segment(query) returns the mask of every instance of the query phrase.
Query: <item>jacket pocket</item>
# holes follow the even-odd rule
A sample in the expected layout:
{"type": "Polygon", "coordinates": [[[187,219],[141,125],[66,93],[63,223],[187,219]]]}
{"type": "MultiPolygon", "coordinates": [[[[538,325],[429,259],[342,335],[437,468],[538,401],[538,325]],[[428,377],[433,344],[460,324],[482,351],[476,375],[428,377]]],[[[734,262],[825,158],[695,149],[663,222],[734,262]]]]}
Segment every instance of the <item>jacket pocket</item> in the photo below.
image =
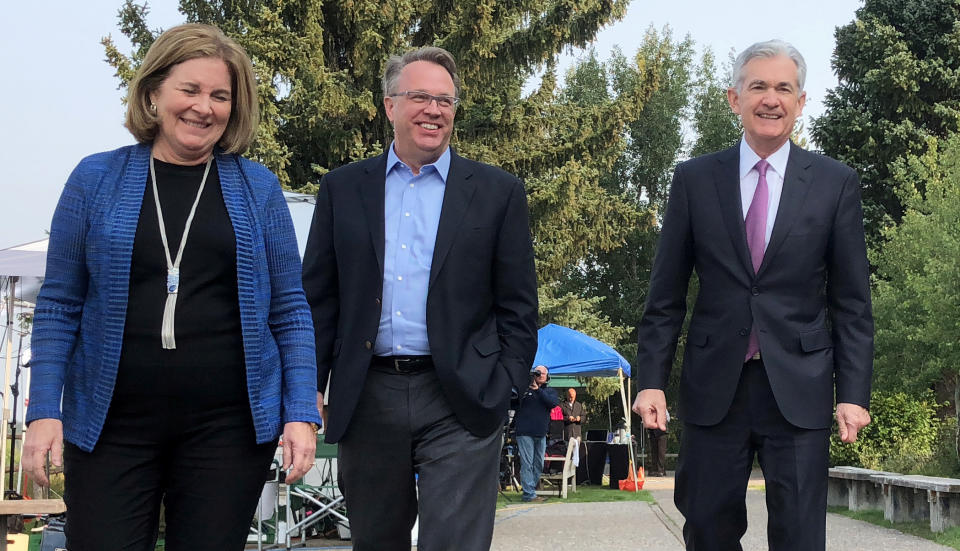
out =
{"type": "Polygon", "coordinates": [[[474,344],[474,347],[481,356],[486,357],[496,353],[501,350],[499,339],[499,336],[496,332],[483,338],[474,344]]]}
{"type": "Polygon", "coordinates": [[[810,331],[803,331],[799,333],[801,348],[804,352],[810,352],[833,347],[832,337],[829,329],[818,329],[810,331]]]}

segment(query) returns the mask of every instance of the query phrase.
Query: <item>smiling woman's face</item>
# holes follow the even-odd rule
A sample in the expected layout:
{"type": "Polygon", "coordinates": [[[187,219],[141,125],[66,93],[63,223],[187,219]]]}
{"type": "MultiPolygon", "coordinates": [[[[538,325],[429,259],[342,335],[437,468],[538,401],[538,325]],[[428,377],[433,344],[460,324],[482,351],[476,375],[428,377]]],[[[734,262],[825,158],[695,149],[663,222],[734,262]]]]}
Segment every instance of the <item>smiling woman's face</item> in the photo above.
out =
{"type": "Polygon", "coordinates": [[[222,59],[210,57],[187,60],[172,67],[167,77],[156,91],[151,94],[151,102],[157,106],[156,112],[159,119],[159,130],[153,145],[153,156],[162,161],[178,164],[198,164],[205,161],[221,138],[230,119],[232,100],[231,76],[228,67],[222,59]]]}

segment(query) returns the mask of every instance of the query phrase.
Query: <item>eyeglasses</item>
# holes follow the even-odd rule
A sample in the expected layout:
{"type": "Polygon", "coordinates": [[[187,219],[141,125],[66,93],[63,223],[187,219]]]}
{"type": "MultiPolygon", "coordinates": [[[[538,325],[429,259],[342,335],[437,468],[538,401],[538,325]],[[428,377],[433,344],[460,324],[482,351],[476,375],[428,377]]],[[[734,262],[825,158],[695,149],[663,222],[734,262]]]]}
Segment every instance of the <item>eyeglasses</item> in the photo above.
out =
{"type": "Polygon", "coordinates": [[[389,94],[389,97],[405,96],[414,103],[419,104],[429,104],[432,100],[437,102],[438,107],[446,109],[454,109],[459,103],[461,98],[445,95],[434,95],[420,91],[406,91],[389,94]]]}

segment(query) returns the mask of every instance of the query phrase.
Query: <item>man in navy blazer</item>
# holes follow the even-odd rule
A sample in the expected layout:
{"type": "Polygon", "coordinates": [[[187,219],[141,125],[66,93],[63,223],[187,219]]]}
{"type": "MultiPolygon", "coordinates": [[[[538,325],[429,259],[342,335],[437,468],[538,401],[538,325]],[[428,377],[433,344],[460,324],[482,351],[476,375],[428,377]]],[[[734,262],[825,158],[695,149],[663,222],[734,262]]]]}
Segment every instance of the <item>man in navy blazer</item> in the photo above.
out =
{"type": "Polygon", "coordinates": [[[868,420],[873,348],[873,326],[858,177],[852,169],[832,159],[803,150],[790,142],[790,134],[806,100],[803,88],[806,67],[801,55],[789,44],[776,40],[752,45],[737,58],[727,100],[743,121],[744,139],[735,147],[680,163],[676,169],[655,260],[645,312],[639,327],[639,392],[633,407],[648,428],[665,429],[666,407],[664,392],[686,308],[687,284],[695,268],[700,286],[689,327],[680,386],[681,418],[684,422],[674,501],[685,517],[684,536],[688,550],[738,550],[746,527],[745,491],[755,454],[764,472],[768,513],[768,538],[771,551],[824,549],[829,433],[835,397],[840,438],[851,443],[868,420]]]}
{"type": "Polygon", "coordinates": [[[497,168],[459,157],[449,146],[460,88],[453,56],[441,48],[425,47],[388,60],[383,80],[384,106],[394,129],[394,141],[383,155],[336,169],[322,178],[304,260],[303,284],[312,309],[318,359],[318,406],[324,411],[323,389],[327,389],[326,442],[339,442],[339,474],[350,519],[354,550],[410,550],[410,530],[419,511],[419,546],[428,549],[487,550],[491,543],[495,510],[501,434],[512,390],[526,388],[536,348],[537,289],[525,191],[518,178],[497,168]]]}

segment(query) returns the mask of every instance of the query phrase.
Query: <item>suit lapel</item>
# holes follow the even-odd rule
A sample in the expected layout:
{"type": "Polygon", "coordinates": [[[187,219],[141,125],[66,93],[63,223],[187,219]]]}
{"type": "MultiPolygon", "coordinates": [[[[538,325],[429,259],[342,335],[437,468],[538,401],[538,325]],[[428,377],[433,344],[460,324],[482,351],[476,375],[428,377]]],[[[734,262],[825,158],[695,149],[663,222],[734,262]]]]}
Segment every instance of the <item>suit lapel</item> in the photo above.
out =
{"type": "Polygon", "coordinates": [[[753,276],[753,269],[746,237],[741,202],[739,167],[739,142],[735,146],[724,151],[718,159],[718,163],[715,174],[715,178],[721,214],[737,255],[742,265],[749,275],[753,276]]]}
{"type": "Polygon", "coordinates": [[[461,224],[474,193],[476,184],[473,173],[466,162],[451,150],[451,161],[445,188],[432,261],[429,283],[432,286],[444,262],[461,224]]]}
{"type": "Polygon", "coordinates": [[[367,163],[364,169],[368,176],[360,183],[360,193],[364,212],[368,220],[368,226],[371,236],[371,240],[376,256],[381,275],[384,269],[385,230],[384,224],[386,160],[387,152],[367,163]]]}
{"type": "Polygon", "coordinates": [[[801,211],[810,186],[808,170],[811,164],[811,156],[803,149],[791,143],[789,159],[785,172],[782,193],[770,240],[767,247],[757,276],[762,274],[775,256],[777,251],[782,244],[801,211]]]}

